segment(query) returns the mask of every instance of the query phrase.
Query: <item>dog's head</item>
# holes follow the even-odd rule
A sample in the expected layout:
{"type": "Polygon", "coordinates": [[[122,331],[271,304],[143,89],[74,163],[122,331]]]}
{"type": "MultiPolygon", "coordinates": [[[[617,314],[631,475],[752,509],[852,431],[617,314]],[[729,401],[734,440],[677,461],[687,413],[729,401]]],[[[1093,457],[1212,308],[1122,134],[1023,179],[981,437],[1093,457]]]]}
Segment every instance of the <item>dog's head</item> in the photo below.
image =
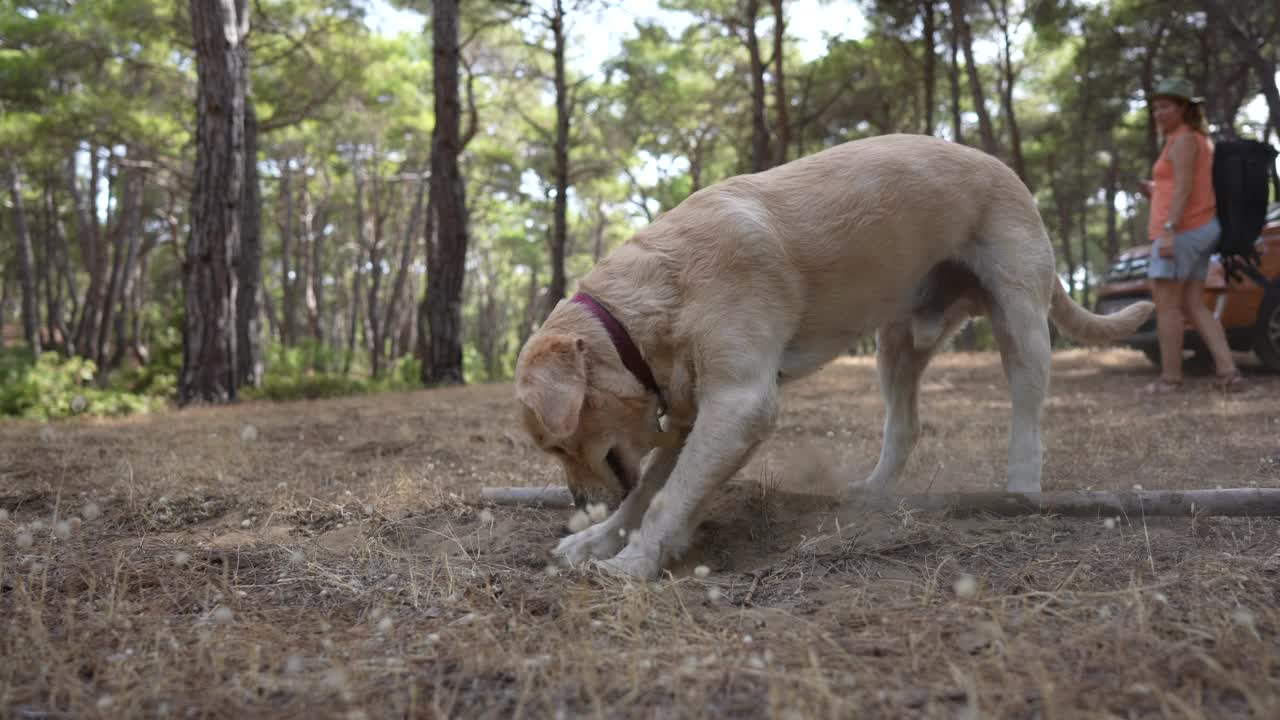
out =
{"type": "Polygon", "coordinates": [[[638,484],[643,457],[654,447],[656,402],[624,367],[607,339],[601,348],[582,335],[548,331],[535,334],[521,351],[516,367],[515,384],[523,424],[535,444],[558,459],[565,470],[567,483],[576,505],[583,509],[588,503],[604,502],[612,509],[638,484]]]}

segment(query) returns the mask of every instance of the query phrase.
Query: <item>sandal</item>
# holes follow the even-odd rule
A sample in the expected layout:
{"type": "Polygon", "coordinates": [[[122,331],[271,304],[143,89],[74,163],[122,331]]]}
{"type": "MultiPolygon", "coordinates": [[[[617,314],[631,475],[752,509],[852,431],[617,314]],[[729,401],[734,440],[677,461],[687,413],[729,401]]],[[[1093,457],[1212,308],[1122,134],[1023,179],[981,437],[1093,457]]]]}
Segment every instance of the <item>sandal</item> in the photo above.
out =
{"type": "Polygon", "coordinates": [[[1242,375],[1239,370],[1234,370],[1226,374],[1217,376],[1213,383],[1214,387],[1219,390],[1225,392],[1233,392],[1243,390],[1246,384],[1242,375]]]}
{"type": "Polygon", "coordinates": [[[1182,388],[1182,380],[1169,380],[1164,378],[1160,378],[1140,388],[1139,393],[1147,395],[1155,395],[1176,392],[1182,388]]]}

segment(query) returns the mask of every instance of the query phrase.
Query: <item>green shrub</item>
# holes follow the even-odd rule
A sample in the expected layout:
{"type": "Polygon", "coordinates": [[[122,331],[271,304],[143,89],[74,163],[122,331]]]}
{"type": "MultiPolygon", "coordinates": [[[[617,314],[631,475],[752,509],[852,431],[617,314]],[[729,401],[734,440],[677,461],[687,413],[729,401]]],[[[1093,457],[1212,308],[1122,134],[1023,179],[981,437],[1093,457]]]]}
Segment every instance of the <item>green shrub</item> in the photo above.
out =
{"type": "Polygon", "coordinates": [[[96,367],[92,361],[80,357],[64,358],[55,352],[44,352],[34,362],[30,352],[24,348],[0,351],[0,414],[4,415],[45,420],[82,414],[95,415],[124,415],[149,411],[165,402],[165,398],[140,394],[116,387],[99,387],[94,381],[96,367]]]}

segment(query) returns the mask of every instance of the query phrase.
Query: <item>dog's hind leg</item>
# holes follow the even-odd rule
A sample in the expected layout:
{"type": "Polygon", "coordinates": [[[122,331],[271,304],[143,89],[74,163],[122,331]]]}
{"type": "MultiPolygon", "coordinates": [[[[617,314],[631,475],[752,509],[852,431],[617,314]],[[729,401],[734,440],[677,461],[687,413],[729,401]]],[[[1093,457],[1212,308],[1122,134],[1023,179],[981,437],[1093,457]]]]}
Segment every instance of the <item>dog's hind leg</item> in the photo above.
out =
{"type": "Polygon", "coordinates": [[[1043,455],[1041,422],[1044,399],[1048,389],[1051,357],[1048,311],[1056,278],[1051,247],[1039,221],[1007,215],[985,235],[986,239],[977,249],[972,266],[989,297],[988,307],[994,336],[1000,350],[1002,364],[1011,389],[1012,411],[1008,450],[1007,489],[1011,492],[1040,492],[1043,455]]]}
{"type": "MultiPolygon", "coordinates": [[[[877,367],[886,410],[882,447],[878,463],[869,477],[861,482],[850,483],[852,488],[884,492],[899,477],[917,440],[919,432],[918,401],[919,381],[934,351],[933,344],[921,349],[917,347],[913,320],[902,320],[886,325],[877,332],[877,367]]],[[[933,338],[937,339],[944,335],[940,327],[933,338]]]]}
{"type": "Polygon", "coordinates": [[[1048,389],[1051,357],[1050,339],[1047,315],[1047,306],[1019,293],[1003,292],[990,309],[993,332],[1000,348],[1002,363],[1011,388],[1012,410],[1008,452],[1007,489],[1011,492],[1040,492],[1044,451],[1041,435],[1041,422],[1044,399],[1048,389]]]}

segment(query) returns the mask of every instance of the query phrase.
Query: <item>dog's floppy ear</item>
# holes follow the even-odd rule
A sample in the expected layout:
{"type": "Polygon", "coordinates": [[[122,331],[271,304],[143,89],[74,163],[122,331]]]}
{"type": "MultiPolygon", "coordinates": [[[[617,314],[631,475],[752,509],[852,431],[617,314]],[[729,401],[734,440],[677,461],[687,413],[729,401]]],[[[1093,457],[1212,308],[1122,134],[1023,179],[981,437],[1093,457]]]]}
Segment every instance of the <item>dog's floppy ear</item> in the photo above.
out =
{"type": "Polygon", "coordinates": [[[585,343],[583,339],[559,335],[553,335],[535,340],[526,350],[522,369],[518,374],[516,386],[516,398],[535,414],[548,433],[555,439],[568,438],[578,427],[580,412],[585,399],[586,379],[585,343]]]}

